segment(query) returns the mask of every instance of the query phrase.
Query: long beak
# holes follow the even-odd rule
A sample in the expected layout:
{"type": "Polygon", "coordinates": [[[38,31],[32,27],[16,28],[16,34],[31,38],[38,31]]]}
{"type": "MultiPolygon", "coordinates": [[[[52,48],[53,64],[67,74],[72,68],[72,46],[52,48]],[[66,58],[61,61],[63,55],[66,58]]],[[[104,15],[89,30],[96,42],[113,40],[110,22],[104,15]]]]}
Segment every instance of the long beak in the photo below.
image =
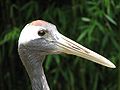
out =
{"type": "Polygon", "coordinates": [[[81,57],[89,60],[97,63],[111,68],[116,68],[116,66],[114,64],[104,57],[88,49],[81,45],[66,37],[61,34],[60,33],[58,37],[57,44],[58,48],[60,51],[61,52],[74,55],[79,56],[81,57]]]}

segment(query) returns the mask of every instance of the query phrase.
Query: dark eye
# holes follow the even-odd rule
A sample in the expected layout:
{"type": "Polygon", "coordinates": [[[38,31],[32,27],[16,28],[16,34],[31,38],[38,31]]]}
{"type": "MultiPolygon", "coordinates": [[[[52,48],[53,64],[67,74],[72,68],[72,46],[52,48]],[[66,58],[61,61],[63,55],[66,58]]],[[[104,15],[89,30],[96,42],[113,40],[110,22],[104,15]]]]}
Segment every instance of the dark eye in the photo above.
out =
{"type": "Polygon", "coordinates": [[[39,30],[41,31],[38,31],[38,35],[41,36],[43,36],[47,33],[43,30],[39,30]]]}

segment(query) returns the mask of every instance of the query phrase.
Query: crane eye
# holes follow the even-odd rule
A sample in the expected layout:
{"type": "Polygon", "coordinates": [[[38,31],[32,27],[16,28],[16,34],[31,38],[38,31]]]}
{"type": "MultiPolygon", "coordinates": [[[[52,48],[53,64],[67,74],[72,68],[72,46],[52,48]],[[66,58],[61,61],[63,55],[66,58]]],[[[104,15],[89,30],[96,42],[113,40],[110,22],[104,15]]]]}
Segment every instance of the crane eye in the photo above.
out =
{"type": "Polygon", "coordinates": [[[39,36],[43,36],[47,33],[43,30],[39,30],[38,33],[39,36]]]}

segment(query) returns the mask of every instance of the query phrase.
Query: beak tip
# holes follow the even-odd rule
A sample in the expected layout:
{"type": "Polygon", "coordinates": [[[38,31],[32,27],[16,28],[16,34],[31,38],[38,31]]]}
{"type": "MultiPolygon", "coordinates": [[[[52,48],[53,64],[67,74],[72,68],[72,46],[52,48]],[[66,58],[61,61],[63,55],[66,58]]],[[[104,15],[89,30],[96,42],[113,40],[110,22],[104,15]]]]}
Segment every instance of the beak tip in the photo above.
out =
{"type": "Polygon", "coordinates": [[[113,68],[117,68],[116,67],[112,62],[112,64],[107,67],[113,68]]]}
{"type": "Polygon", "coordinates": [[[112,65],[112,68],[116,68],[115,64],[113,67],[112,65]]]}

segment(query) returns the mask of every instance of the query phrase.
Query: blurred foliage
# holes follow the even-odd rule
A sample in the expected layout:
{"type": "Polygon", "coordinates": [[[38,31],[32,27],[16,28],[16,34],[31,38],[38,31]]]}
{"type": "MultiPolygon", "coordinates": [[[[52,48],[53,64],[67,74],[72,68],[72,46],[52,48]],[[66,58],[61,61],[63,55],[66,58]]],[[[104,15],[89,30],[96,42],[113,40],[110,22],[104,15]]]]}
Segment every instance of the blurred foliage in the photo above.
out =
{"type": "Polygon", "coordinates": [[[1,12],[0,15],[0,68],[0,90],[31,90],[31,85],[27,74],[25,69],[21,62],[17,52],[17,45],[18,39],[20,32],[25,25],[30,22],[37,19],[42,19],[52,23],[56,25],[58,29],[61,33],[74,40],[106,57],[114,63],[118,67],[115,69],[110,69],[105,67],[86,60],[82,58],[74,56],[68,55],[62,54],[64,55],[48,55],[44,63],[44,67],[46,76],[51,90],[120,90],[120,33],[120,0],[38,0],[40,1],[34,0],[1,0],[0,3],[1,12]]]}

